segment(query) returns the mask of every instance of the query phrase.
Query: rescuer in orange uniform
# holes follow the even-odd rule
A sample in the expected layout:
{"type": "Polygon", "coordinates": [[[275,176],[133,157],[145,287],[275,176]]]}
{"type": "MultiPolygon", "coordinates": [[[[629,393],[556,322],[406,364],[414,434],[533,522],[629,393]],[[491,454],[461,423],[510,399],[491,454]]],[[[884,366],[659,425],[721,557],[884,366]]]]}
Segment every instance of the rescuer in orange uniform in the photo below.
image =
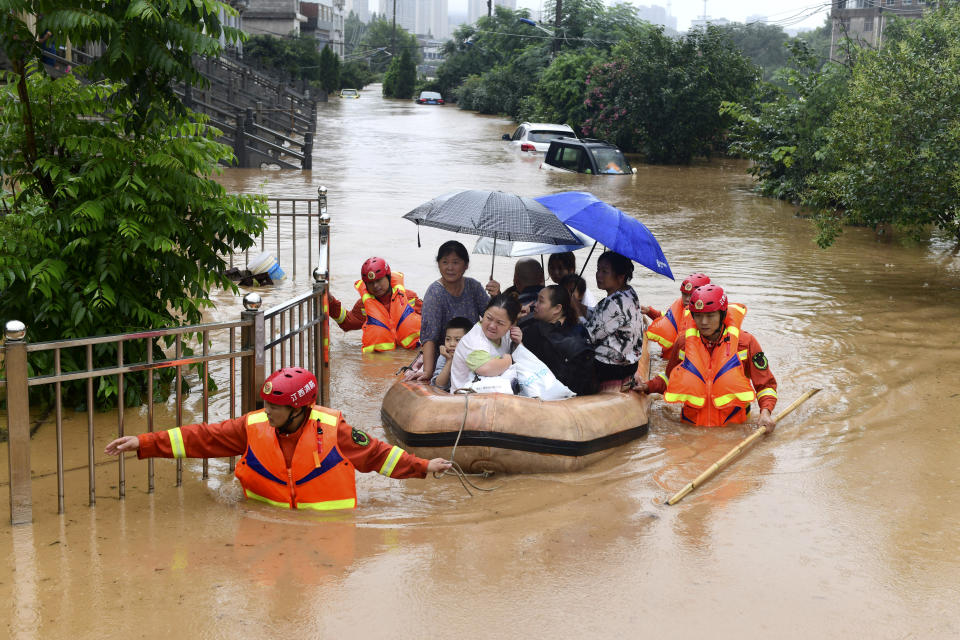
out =
{"type": "Polygon", "coordinates": [[[648,393],[662,393],[666,402],[683,403],[681,418],[698,426],[723,426],[745,422],[751,401],[756,400],[761,410],[758,425],[768,427],[768,433],[773,431],[775,424],[771,413],[777,402],[777,382],[769,368],[769,364],[755,337],[740,328],[747,309],[741,305],[728,305],[723,289],[716,285],[705,285],[695,289],[691,295],[689,308],[696,326],[688,329],[676,342],[671,351],[665,374],[636,385],[635,390],[648,393]]]}
{"type": "Polygon", "coordinates": [[[168,430],[118,438],[106,445],[105,452],[111,456],[134,450],[140,459],[153,457],[200,458],[242,455],[235,472],[246,497],[283,508],[325,511],[356,508],[355,472],[377,471],[384,476],[400,479],[415,477],[424,478],[427,473],[449,469],[451,463],[441,458],[425,460],[382,442],[347,424],[340,412],[316,405],[317,381],[313,374],[303,369],[287,367],[279,370],[267,378],[261,390],[265,408],[216,424],[195,424],[168,430]]]}
{"type": "Polygon", "coordinates": [[[683,335],[686,329],[694,326],[693,320],[687,308],[692,293],[696,288],[710,283],[710,278],[702,273],[694,273],[683,280],[680,287],[681,297],[674,301],[664,315],[652,307],[642,308],[643,313],[653,320],[646,333],[647,338],[660,344],[662,348],[660,357],[667,360],[671,348],[677,339],[678,335],[683,335]]]}
{"type": "Polygon", "coordinates": [[[392,273],[389,264],[380,257],[372,257],[365,261],[361,269],[361,278],[354,285],[361,296],[349,313],[335,297],[329,295],[329,314],[345,332],[362,328],[362,349],[364,353],[394,350],[397,345],[410,350],[419,346],[422,302],[413,291],[406,290],[403,283],[403,274],[398,272],[392,273]]]}

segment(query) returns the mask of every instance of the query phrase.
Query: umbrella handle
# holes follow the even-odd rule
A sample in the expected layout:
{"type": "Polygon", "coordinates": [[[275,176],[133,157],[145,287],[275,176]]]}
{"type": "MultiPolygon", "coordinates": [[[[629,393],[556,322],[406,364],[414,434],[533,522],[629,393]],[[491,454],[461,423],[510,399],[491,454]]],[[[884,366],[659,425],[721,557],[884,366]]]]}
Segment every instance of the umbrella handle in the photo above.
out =
{"type": "Polygon", "coordinates": [[[489,280],[493,280],[494,270],[494,266],[496,251],[496,243],[497,239],[494,235],[493,242],[493,247],[491,261],[491,269],[490,276],[489,280]]]}
{"type": "Polygon", "coordinates": [[[585,270],[587,265],[597,245],[597,241],[595,241],[584,263],[579,275],[581,278],[585,270]]]}

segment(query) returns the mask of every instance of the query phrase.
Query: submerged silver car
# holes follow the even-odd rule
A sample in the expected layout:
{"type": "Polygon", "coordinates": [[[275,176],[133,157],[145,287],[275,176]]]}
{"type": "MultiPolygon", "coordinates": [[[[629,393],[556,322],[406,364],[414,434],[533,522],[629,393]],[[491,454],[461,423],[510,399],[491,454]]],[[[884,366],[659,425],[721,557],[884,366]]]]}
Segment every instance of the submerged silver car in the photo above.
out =
{"type": "Polygon", "coordinates": [[[539,153],[546,152],[552,140],[565,137],[576,138],[576,134],[570,126],[563,124],[537,123],[523,122],[517,128],[512,135],[506,134],[502,135],[503,140],[509,141],[508,147],[522,152],[539,153]]]}

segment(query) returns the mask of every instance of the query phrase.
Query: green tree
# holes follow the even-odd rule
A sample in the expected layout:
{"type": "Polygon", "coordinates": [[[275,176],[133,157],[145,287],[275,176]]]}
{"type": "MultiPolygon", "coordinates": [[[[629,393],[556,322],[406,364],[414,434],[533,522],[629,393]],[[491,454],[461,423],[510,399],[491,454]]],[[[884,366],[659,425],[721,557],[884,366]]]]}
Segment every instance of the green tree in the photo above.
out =
{"type": "MultiPolygon", "coordinates": [[[[193,54],[218,52],[219,12],[233,11],[219,2],[131,2],[91,3],[84,0],[16,2],[17,15],[10,12],[10,4],[0,10],[0,30],[15,71],[3,74],[0,89],[0,170],[8,190],[0,192],[0,308],[4,317],[25,321],[30,341],[109,334],[200,322],[214,286],[237,290],[224,275],[226,257],[235,250],[249,248],[265,225],[266,205],[257,197],[228,195],[211,177],[220,162],[232,158],[231,150],[215,141],[203,118],[190,112],[175,98],[172,82],[199,80],[191,64],[193,54]],[[105,55],[84,71],[93,79],[129,76],[130,82],[81,82],[71,75],[52,81],[38,66],[35,39],[18,15],[44,13],[39,29],[50,29],[56,38],[81,43],[92,37],[101,41],[105,55]]],[[[128,363],[146,360],[145,341],[132,341],[124,354],[128,363]]],[[[95,350],[96,366],[118,362],[115,347],[101,345],[95,350]]],[[[99,401],[108,403],[115,393],[115,382],[104,378],[98,391],[99,401]]],[[[49,359],[33,358],[34,369],[50,371],[49,359]]],[[[64,353],[64,368],[84,368],[86,364],[68,361],[74,355],[64,353]]]]}
{"type": "Polygon", "coordinates": [[[521,53],[505,63],[497,65],[480,76],[478,81],[465,82],[455,93],[460,107],[490,114],[503,114],[516,118],[520,112],[523,99],[531,93],[535,86],[533,80],[539,77],[550,61],[541,43],[534,43],[527,46],[521,53]]]}
{"type": "MultiPolygon", "coordinates": [[[[174,92],[175,85],[182,82],[198,86],[204,80],[192,63],[192,56],[217,55],[221,49],[219,37],[233,43],[242,37],[242,33],[222,23],[222,15],[235,15],[235,10],[218,0],[119,0],[108,2],[95,2],[84,0],[1,0],[0,5],[0,33],[18,78],[24,78],[27,62],[39,57],[39,47],[29,25],[19,16],[42,15],[37,26],[37,32],[51,31],[54,41],[79,43],[99,42],[103,53],[88,65],[85,72],[90,78],[101,78],[121,84],[111,98],[115,104],[133,110],[133,116],[125,124],[132,129],[152,119],[172,119],[185,114],[185,108],[174,92]]],[[[27,99],[21,92],[17,92],[21,100],[27,99]]]]}
{"type": "Polygon", "coordinates": [[[328,93],[338,90],[341,86],[340,82],[341,66],[340,59],[327,44],[320,53],[319,70],[319,83],[322,89],[328,93]]]}
{"type": "Polygon", "coordinates": [[[759,191],[766,195],[798,202],[802,199],[809,178],[828,169],[821,151],[827,140],[831,115],[846,98],[850,74],[846,67],[832,63],[821,67],[822,61],[803,40],[795,40],[787,44],[791,55],[789,64],[778,74],[776,85],[766,85],[767,93],[756,105],[724,103],[722,111],[735,117],[737,122],[731,129],[731,152],[752,160],[749,171],[759,182],[759,191]]]}
{"type": "Polygon", "coordinates": [[[960,200],[960,8],[952,4],[927,13],[923,19],[891,25],[881,51],[864,50],[854,68],[849,94],[834,113],[823,156],[831,170],[811,178],[805,203],[817,211],[818,241],[823,247],[832,243],[844,224],[889,225],[904,233],[919,237],[932,225],[960,239],[958,207],[960,200]]]}
{"type": "Polygon", "coordinates": [[[361,89],[374,81],[375,75],[371,72],[367,63],[361,60],[352,60],[343,64],[340,76],[340,88],[352,88],[361,89]]]}
{"type": "Polygon", "coordinates": [[[270,35],[256,35],[251,37],[244,47],[244,61],[254,67],[274,76],[279,75],[281,79],[289,81],[303,80],[317,87],[322,86],[323,68],[323,60],[317,48],[316,38],[301,34],[282,37],[270,35]]]}
{"type": "Polygon", "coordinates": [[[819,64],[818,69],[829,61],[833,25],[829,15],[822,25],[812,30],[800,33],[795,39],[805,43],[812,54],[818,60],[819,64]]]}
{"type": "Polygon", "coordinates": [[[719,113],[722,101],[745,101],[754,94],[758,71],[736,48],[721,29],[711,26],[675,40],[664,35],[661,27],[650,28],[614,48],[611,61],[594,67],[589,78],[589,93],[585,102],[588,117],[583,126],[583,133],[611,140],[626,151],[641,152],[649,163],[688,163],[695,155],[707,155],[716,150],[726,150],[725,131],[733,121],[732,116],[719,113]]]}
{"type": "MultiPolygon", "coordinates": [[[[535,28],[521,22],[519,18],[529,18],[528,10],[515,11],[496,5],[493,16],[482,16],[475,25],[463,25],[454,31],[453,38],[444,45],[444,61],[437,70],[438,89],[443,95],[453,94],[455,89],[468,77],[482,74],[499,65],[508,63],[531,44],[538,45],[545,56],[549,50],[549,42],[533,36],[539,33],[535,28]]],[[[530,77],[525,80],[532,83],[530,77]]]]}
{"type": "Polygon", "coordinates": [[[587,112],[584,102],[587,90],[587,80],[591,68],[604,60],[601,52],[596,49],[588,48],[564,53],[557,57],[541,75],[531,96],[524,99],[521,104],[518,120],[557,123],[565,123],[578,131],[587,117],[587,112]]]}
{"type": "Polygon", "coordinates": [[[410,51],[405,49],[401,54],[392,61],[384,77],[383,86],[383,93],[385,97],[408,99],[412,98],[416,82],[416,66],[410,51]]]}
{"type": "Polygon", "coordinates": [[[391,21],[384,19],[374,19],[368,24],[361,40],[361,45],[356,53],[369,61],[370,69],[375,73],[383,73],[396,57],[404,50],[408,51],[412,57],[415,65],[421,61],[422,55],[415,35],[411,34],[401,27],[397,25],[395,32],[391,21]]]}
{"type": "Polygon", "coordinates": [[[789,54],[785,45],[790,38],[780,26],[761,23],[733,23],[721,27],[729,36],[735,46],[758,67],[763,70],[763,80],[770,80],[776,71],[786,65],[789,58],[789,54]]]}

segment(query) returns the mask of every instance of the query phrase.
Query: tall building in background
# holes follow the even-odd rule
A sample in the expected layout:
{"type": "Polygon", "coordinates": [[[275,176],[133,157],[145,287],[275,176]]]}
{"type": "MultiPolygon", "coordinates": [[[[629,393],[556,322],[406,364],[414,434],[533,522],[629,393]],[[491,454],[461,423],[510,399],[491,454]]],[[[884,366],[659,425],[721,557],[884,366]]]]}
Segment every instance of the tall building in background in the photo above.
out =
{"type": "Polygon", "coordinates": [[[411,33],[416,33],[417,21],[417,0],[379,0],[379,13],[388,22],[392,22],[394,17],[394,5],[396,8],[396,24],[411,33]]]}
{"type": "Polygon", "coordinates": [[[645,6],[647,5],[637,5],[636,9],[638,17],[650,23],[660,25],[675,32],[677,29],[677,20],[675,16],[670,15],[670,9],[657,5],[645,6]]]}
{"type": "Polygon", "coordinates": [[[448,0],[417,0],[417,19],[416,34],[421,35],[431,35],[434,39],[443,40],[449,35],[448,16],[448,0]]]}
{"type": "Polygon", "coordinates": [[[344,10],[344,13],[347,17],[351,11],[364,23],[369,23],[371,16],[368,0],[347,0],[344,10]]]}
{"type": "MultiPolygon", "coordinates": [[[[479,18],[487,15],[488,11],[487,0],[469,0],[467,22],[472,24],[476,22],[479,18]]],[[[516,0],[495,0],[492,4],[516,10],[516,0]]]]}

